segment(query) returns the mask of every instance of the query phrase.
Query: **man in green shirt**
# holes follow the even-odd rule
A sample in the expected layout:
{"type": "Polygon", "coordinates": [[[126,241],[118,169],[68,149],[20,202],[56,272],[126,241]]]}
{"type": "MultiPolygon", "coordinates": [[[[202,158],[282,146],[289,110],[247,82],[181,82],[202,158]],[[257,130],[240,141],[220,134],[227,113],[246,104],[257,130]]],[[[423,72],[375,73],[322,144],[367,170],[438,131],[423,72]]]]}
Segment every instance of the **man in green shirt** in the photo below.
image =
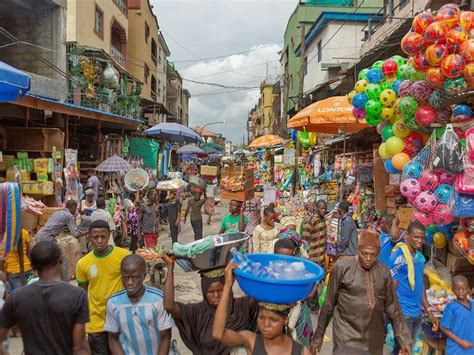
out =
{"type": "Polygon", "coordinates": [[[232,200],[229,205],[229,212],[231,213],[224,217],[221,223],[219,234],[228,233],[239,232],[243,232],[248,222],[248,218],[244,214],[245,209],[242,205],[242,203],[238,201],[232,200]]]}

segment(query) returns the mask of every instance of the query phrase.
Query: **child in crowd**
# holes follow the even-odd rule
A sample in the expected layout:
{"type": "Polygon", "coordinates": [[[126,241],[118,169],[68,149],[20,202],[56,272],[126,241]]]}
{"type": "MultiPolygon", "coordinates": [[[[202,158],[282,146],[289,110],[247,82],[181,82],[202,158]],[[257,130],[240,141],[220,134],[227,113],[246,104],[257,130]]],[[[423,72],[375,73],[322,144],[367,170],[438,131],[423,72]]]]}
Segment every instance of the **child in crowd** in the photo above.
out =
{"type": "Polygon", "coordinates": [[[279,229],[275,226],[275,217],[274,210],[269,207],[264,209],[262,223],[259,224],[254,230],[252,238],[253,252],[256,253],[271,253],[270,249],[273,244],[273,242],[277,237],[279,233],[279,229]]]}
{"type": "Polygon", "coordinates": [[[392,250],[396,245],[398,243],[403,241],[400,231],[398,227],[398,220],[395,215],[391,214],[386,214],[381,218],[381,222],[380,227],[381,227],[380,240],[380,248],[379,261],[387,265],[388,265],[389,260],[392,250]]]}
{"type": "Polygon", "coordinates": [[[474,301],[468,299],[468,295],[470,291],[468,281],[466,277],[461,275],[455,275],[452,281],[452,287],[457,299],[446,306],[440,323],[441,329],[447,336],[446,350],[446,354],[453,355],[470,354],[474,354],[474,301]]]}

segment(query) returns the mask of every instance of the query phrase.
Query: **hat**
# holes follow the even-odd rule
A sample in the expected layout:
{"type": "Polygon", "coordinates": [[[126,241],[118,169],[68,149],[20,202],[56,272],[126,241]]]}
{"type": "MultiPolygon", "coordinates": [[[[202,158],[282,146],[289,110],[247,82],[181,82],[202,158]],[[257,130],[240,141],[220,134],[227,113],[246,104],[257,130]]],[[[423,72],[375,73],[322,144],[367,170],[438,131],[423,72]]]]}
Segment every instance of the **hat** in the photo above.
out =
{"type": "Polygon", "coordinates": [[[358,245],[359,247],[364,246],[368,246],[380,248],[380,240],[379,235],[380,234],[369,231],[364,231],[360,233],[358,245]]]}
{"type": "Polygon", "coordinates": [[[85,191],[85,195],[93,195],[95,194],[93,189],[88,189],[85,191]]]}

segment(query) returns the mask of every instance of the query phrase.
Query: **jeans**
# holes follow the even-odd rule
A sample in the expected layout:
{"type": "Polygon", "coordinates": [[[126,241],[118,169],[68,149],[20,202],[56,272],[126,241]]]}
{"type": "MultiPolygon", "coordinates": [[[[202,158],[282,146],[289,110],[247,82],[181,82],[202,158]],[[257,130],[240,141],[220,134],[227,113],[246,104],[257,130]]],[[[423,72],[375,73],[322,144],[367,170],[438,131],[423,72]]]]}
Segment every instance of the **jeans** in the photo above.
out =
{"type": "MultiPolygon", "coordinates": [[[[15,290],[21,287],[22,286],[21,281],[20,273],[11,273],[7,275],[8,289],[8,294],[10,294],[15,290]]],[[[24,272],[24,276],[25,286],[29,279],[32,275],[32,270],[29,270],[24,272]]]]}
{"type": "Polygon", "coordinates": [[[194,239],[195,241],[203,238],[203,223],[202,219],[198,219],[200,220],[191,220],[191,224],[194,232],[194,239]]]}
{"type": "Polygon", "coordinates": [[[110,354],[109,350],[108,333],[106,332],[102,332],[100,333],[88,333],[88,340],[91,350],[91,354],[94,355],[108,355],[110,354]]]}
{"type": "MultiPolygon", "coordinates": [[[[421,327],[422,320],[421,316],[417,317],[410,317],[404,316],[405,320],[407,324],[408,328],[412,341],[412,346],[415,344],[416,338],[421,327]]],[[[400,344],[398,342],[396,337],[395,336],[394,347],[392,354],[394,355],[398,355],[401,348],[400,344]]]]}

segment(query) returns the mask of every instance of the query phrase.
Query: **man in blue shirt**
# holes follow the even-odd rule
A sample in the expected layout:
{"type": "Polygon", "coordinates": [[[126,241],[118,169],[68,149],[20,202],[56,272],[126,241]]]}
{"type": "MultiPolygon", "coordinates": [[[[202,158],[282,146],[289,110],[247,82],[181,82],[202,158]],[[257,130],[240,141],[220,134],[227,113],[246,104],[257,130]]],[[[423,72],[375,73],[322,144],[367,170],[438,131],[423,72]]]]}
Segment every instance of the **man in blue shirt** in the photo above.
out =
{"type": "Polygon", "coordinates": [[[340,224],[339,237],[339,242],[337,248],[339,257],[345,257],[357,255],[358,251],[358,241],[357,226],[353,219],[349,210],[350,205],[346,200],[340,202],[338,208],[338,213],[341,218],[340,224]]]}
{"type": "MultiPolygon", "coordinates": [[[[420,250],[424,244],[426,231],[424,226],[420,222],[416,221],[410,224],[408,228],[408,235],[405,243],[399,243],[393,248],[392,253],[389,259],[389,266],[395,286],[397,290],[398,299],[411,334],[412,344],[415,344],[417,334],[421,326],[422,317],[422,306],[427,310],[429,318],[434,325],[433,330],[437,330],[438,322],[434,317],[429,309],[423,282],[423,272],[426,260],[420,250]]],[[[399,354],[400,346],[395,338],[393,353],[395,355],[399,354]]]]}
{"type": "Polygon", "coordinates": [[[440,323],[441,329],[447,336],[446,350],[446,354],[455,355],[463,355],[474,354],[474,301],[468,299],[467,297],[470,291],[468,281],[466,277],[461,275],[455,275],[452,281],[452,287],[457,299],[451,303],[447,305],[443,313],[443,317],[440,323]]]}
{"type": "Polygon", "coordinates": [[[151,354],[168,355],[170,349],[171,329],[174,323],[169,313],[165,311],[163,303],[163,294],[161,290],[144,285],[145,271],[146,267],[144,259],[133,253],[123,259],[121,265],[122,280],[125,290],[117,293],[108,299],[104,329],[109,335],[109,344],[112,354],[127,354],[146,355],[151,354]]]}
{"type": "Polygon", "coordinates": [[[381,245],[379,257],[379,261],[384,264],[388,266],[391,253],[396,244],[402,241],[401,234],[398,225],[398,219],[392,214],[387,214],[382,217],[381,222],[380,245],[381,245]]]}

